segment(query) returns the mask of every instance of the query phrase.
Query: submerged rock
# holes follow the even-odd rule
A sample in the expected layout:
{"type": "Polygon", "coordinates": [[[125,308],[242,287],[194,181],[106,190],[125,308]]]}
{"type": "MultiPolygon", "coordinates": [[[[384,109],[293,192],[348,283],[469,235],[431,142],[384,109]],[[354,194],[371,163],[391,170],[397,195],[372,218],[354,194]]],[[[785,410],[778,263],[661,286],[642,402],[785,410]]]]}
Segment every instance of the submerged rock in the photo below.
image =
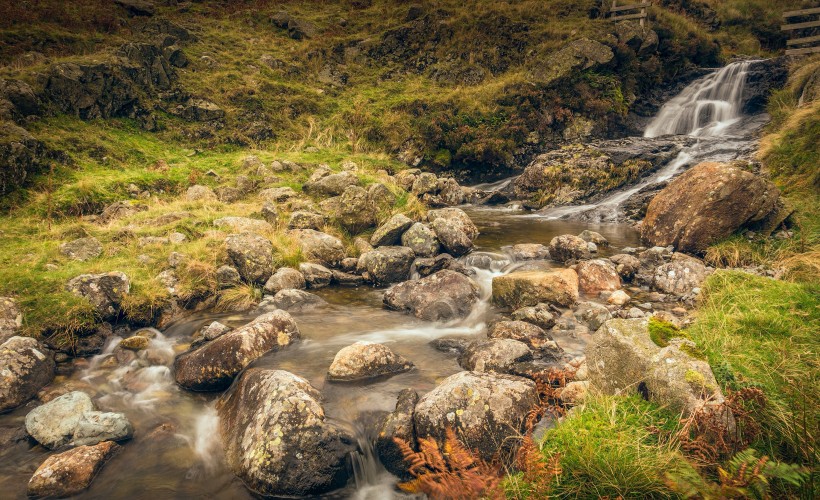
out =
{"type": "Polygon", "coordinates": [[[227,388],[238,373],[253,361],[269,351],[281,349],[300,339],[300,333],[294,319],[286,311],[278,310],[261,315],[246,325],[220,336],[214,340],[179,355],[174,362],[174,374],[176,382],[185,389],[197,391],[215,391],[227,388]]]}
{"type": "Polygon", "coordinates": [[[421,319],[429,321],[445,321],[468,316],[479,299],[479,287],[473,280],[462,274],[449,270],[442,270],[425,278],[405,282],[397,285],[384,293],[383,300],[384,304],[391,309],[408,311],[421,319]]]}
{"type": "Polygon", "coordinates": [[[27,492],[29,496],[34,497],[61,498],[79,494],[88,488],[97,474],[103,466],[121,447],[114,442],[106,441],[92,446],[82,446],[48,457],[37,469],[28,484],[27,492]]]}
{"type": "Polygon", "coordinates": [[[52,381],[55,371],[55,363],[52,353],[41,344],[33,338],[13,336],[0,345],[0,414],[17,407],[34,397],[42,388],[52,381]]]}
{"type": "Polygon", "coordinates": [[[338,381],[352,381],[359,380],[404,372],[413,368],[413,363],[391,351],[388,347],[381,344],[358,342],[340,350],[335,356],[327,375],[327,380],[338,381]]]}
{"type": "Polygon", "coordinates": [[[568,306],[578,301],[578,277],[576,271],[569,269],[564,269],[553,271],[519,271],[496,277],[492,281],[492,295],[494,303],[501,307],[515,309],[525,306],[534,306],[540,303],[552,303],[564,306],[568,306]]]}
{"type": "Polygon", "coordinates": [[[353,438],[326,420],[320,401],[320,393],[305,380],[287,371],[255,368],[243,372],[230,392],[223,396],[217,404],[220,428],[227,464],[252,492],[265,496],[299,496],[320,494],[343,486],[349,477],[348,469],[349,455],[355,448],[353,438]]]}

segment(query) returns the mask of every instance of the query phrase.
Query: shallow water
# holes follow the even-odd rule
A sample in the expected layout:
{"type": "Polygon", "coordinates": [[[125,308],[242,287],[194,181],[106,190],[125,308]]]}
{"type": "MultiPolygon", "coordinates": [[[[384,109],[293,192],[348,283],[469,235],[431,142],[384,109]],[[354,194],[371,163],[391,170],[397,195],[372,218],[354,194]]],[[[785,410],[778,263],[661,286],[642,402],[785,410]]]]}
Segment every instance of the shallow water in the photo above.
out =
{"type": "MultiPolygon", "coordinates": [[[[476,251],[463,262],[476,265],[476,276],[484,299],[469,318],[449,324],[426,323],[405,314],[383,309],[381,299],[384,290],[369,288],[329,288],[316,291],[330,303],[329,307],[294,315],[304,340],[284,351],[259,358],[253,365],[287,370],[304,377],[323,393],[326,415],[351,429],[366,453],[356,458],[357,470],[346,489],[328,497],[375,500],[394,497],[393,478],[381,468],[367,451],[366,422],[375,412],[392,411],[398,392],[409,386],[424,394],[446,377],[461,370],[452,354],[441,353],[429,346],[429,341],[441,337],[484,337],[487,321],[497,313],[488,302],[491,279],[515,267],[502,248],[518,243],[548,243],[553,236],[591,229],[604,234],[614,247],[602,250],[602,254],[638,244],[638,235],[629,225],[599,224],[533,218],[512,210],[469,207],[465,209],[481,230],[476,251]],[[325,373],[338,349],[359,340],[383,342],[415,363],[415,370],[368,383],[346,384],[325,382],[325,373]]],[[[101,356],[75,362],[73,373],[54,382],[49,388],[69,387],[88,392],[102,409],[125,412],[135,427],[135,437],[106,465],[82,498],[129,498],[140,499],[205,497],[221,499],[254,498],[224,465],[213,404],[219,394],[197,394],[181,390],[174,384],[171,369],[174,355],[187,347],[193,333],[214,319],[235,327],[252,320],[258,313],[243,314],[201,314],[156,333],[149,348],[124,367],[111,361],[118,337],[114,337],[101,356]]],[[[27,481],[50,452],[30,441],[24,441],[0,451],[0,490],[2,498],[24,498],[27,481]]],[[[0,418],[0,432],[22,428],[25,414],[36,405],[32,403],[0,418]]],[[[581,353],[586,339],[556,335],[557,342],[570,353],[581,353]]]]}

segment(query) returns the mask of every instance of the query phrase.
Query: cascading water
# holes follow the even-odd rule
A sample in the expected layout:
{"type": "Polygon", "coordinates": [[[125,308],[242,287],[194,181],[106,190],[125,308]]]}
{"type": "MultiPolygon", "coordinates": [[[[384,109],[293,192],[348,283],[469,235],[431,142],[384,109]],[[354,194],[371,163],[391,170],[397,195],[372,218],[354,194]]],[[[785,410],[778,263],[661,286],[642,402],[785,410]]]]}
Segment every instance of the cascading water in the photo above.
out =
{"type": "Polygon", "coordinates": [[[697,138],[696,143],[681,150],[678,156],[647,177],[630,187],[613,193],[596,203],[549,208],[541,211],[537,216],[551,219],[578,217],[595,222],[616,221],[620,218],[620,208],[624,202],[643,189],[669,180],[687,166],[703,161],[725,161],[738,158],[748,147],[751,140],[751,131],[743,128],[742,97],[749,68],[753,61],[742,61],[733,63],[690,84],[678,95],[666,103],[645,129],[644,137],[651,138],[667,135],[684,135],[697,138]]]}

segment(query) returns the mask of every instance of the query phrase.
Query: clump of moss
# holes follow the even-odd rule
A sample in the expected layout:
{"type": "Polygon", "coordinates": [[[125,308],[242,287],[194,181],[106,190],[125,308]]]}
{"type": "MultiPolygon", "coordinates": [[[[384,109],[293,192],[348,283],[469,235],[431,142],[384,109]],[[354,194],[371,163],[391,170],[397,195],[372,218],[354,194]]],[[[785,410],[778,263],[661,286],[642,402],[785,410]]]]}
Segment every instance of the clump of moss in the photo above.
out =
{"type": "Polygon", "coordinates": [[[648,329],[651,340],[659,347],[666,347],[669,345],[669,341],[674,338],[686,338],[686,334],[671,323],[659,319],[655,317],[651,317],[649,320],[648,329]]]}

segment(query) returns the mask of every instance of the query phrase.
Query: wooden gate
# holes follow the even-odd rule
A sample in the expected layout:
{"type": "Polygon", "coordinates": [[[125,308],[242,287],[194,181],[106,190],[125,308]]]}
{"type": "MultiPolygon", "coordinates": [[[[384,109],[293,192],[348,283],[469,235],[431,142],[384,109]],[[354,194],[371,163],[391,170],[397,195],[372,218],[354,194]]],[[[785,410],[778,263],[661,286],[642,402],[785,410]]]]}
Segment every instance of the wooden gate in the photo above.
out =
{"type": "Polygon", "coordinates": [[[789,32],[790,38],[787,43],[786,55],[795,55],[815,53],[820,52],[820,33],[818,33],[820,26],[820,7],[784,12],[783,17],[785,24],[781,25],[781,30],[789,32]],[[799,22],[789,22],[793,19],[799,22]],[[811,18],[815,18],[812,20],[807,20],[811,18]]]}
{"type": "Polygon", "coordinates": [[[640,25],[644,26],[648,15],[647,10],[651,3],[648,1],[643,1],[639,3],[634,3],[618,6],[618,0],[613,0],[610,12],[610,19],[615,21],[639,19],[640,25]]]}

